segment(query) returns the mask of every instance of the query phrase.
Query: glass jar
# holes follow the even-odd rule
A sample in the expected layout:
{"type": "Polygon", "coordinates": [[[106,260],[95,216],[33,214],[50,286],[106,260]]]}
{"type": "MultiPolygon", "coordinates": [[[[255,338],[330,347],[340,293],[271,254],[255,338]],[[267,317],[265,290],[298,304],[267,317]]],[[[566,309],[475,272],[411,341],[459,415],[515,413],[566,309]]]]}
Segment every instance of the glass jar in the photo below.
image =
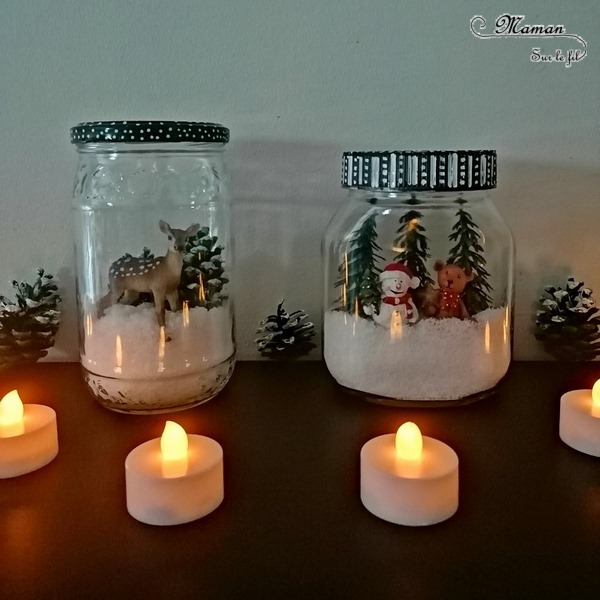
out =
{"type": "Polygon", "coordinates": [[[228,289],[231,254],[229,202],[222,150],[229,139],[229,129],[217,124],[183,122],[109,121],[82,123],[71,129],[71,140],[76,146],[79,158],[74,190],[75,249],[81,361],[85,380],[94,397],[107,408],[126,413],[150,413],[183,409],[205,402],[217,394],[230,378],[234,366],[233,307],[228,289]]]}
{"type": "Polygon", "coordinates": [[[396,152],[350,152],[344,154],[342,186],[350,190],[348,202],[335,214],[324,236],[325,286],[324,329],[324,357],[329,370],[339,384],[375,402],[393,405],[435,406],[470,402],[491,392],[506,373],[511,359],[514,248],[510,232],[485,191],[496,186],[496,151],[446,151],[424,152],[400,151],[396,152]]]}

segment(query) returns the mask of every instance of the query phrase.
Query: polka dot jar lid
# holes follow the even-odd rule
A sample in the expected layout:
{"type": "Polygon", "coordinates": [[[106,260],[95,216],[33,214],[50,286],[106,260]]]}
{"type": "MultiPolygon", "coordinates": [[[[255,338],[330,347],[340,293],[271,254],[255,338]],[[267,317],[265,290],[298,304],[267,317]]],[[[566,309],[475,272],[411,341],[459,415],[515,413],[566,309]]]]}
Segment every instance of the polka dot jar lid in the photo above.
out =
{"type": "Polygon", "coordinates": [[[219,124],[213,123],[178,121],[97,121],[80,123],[70,130],[72,143],[78,144],[108,142],[119,143],[151,143],[162,142],[175,143],[182,142],[227,143],[229,139],[229,129],[219,124]]]}
{"type": "Polygon", "coordinates": [[[342,176],[342,187],[350,188],[407,191],[466,191],[492,189],[496,187],[497,164],[496,166],[496,150],[445,150],[443,151],[413,151],[347,152],[343,153],[342,176]]]}

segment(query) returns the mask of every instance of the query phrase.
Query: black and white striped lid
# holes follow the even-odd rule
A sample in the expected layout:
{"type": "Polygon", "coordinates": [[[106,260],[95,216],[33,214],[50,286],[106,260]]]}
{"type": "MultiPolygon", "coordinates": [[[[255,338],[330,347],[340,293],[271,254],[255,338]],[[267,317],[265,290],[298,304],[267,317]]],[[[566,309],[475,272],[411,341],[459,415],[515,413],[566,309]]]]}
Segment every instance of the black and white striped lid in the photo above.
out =
{"type": "Polygon", "coordinates": [[[78,144],[108,142],[117,143],[151,143],[162,142],[175,143],[182,142],[227,143],[229,139],[229,129],[220,124],[212,123],[180,121],[96,121],[81,123],[70,129],[72,143],[78,144]]]}
{"type": "Polygon", "coordinates": [[[369,152],[344,152],[343,157],[342,187],[406,191],[463,191],[491,189],[496,187],[497,164],[495,150],[450,150],[446,151],[391,151],[369,152]]]}

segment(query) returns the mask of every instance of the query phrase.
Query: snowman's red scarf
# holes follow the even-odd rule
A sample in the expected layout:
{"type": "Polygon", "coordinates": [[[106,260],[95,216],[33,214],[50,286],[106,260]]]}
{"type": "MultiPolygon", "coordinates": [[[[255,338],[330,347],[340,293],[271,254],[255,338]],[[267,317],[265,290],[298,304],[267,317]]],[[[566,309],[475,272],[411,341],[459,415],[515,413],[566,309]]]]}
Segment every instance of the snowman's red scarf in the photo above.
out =
{"type": "Polygon", "coordinates": [[[408,292],[404,294],[399,296],[385,296],[382,300],[383,303],[392,305],[393,306],[405,305],[407,313],[407,318],[412,318],[413,314],[413,306],[411,302],[410,303],[411,298],[408,292]]]}

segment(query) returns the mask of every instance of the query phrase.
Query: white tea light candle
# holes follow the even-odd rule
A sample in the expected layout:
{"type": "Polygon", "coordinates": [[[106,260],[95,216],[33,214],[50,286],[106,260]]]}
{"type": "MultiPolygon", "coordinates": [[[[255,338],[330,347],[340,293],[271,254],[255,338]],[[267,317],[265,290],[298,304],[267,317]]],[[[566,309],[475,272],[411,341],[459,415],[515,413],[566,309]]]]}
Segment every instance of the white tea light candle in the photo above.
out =
{"type": "Polygon", "coordinates": [[[455,513],[458,507],[458,458],[453,449],[438,440],[421,435],[419,428],[413,423],[409,422],[402,425],[396,434],[386,434],[368,441],[361,450],[361,501],[368,510],[379,518],[398,524],[412,526],[431,525],[447,519],[455,513]]]}
{"type": "Polygon", "coordinates": [[[0,478],[9,478],[19,476],[36,470],[50,463],[56,456],[58,452],[58,442],[56,416],[55,410],[47,406],[34,404],[23,404],[16,389],[6,394],[0,402],[0,478]]]}
{"type": "Polygon", "coordinates": [[[127,510],[136,520],[153,525],[174,525],[193,521],[210,513],[220,505],[224,497],[223,470],[223,448],[213,439],[199,435],[187,434],[181,426],[171,421],[167,421],[162,437],[151,440],[140,445],[130,452],[125,461],[127,510]]]}
{"type": "Polygon", "coordinates": [[[600,381],[598,379],[591,390],[576,390],[565,393],[561,398],[559,429],[559,434],[562,441],[576,450],[593,456],[600,457],[600,381]]]}

